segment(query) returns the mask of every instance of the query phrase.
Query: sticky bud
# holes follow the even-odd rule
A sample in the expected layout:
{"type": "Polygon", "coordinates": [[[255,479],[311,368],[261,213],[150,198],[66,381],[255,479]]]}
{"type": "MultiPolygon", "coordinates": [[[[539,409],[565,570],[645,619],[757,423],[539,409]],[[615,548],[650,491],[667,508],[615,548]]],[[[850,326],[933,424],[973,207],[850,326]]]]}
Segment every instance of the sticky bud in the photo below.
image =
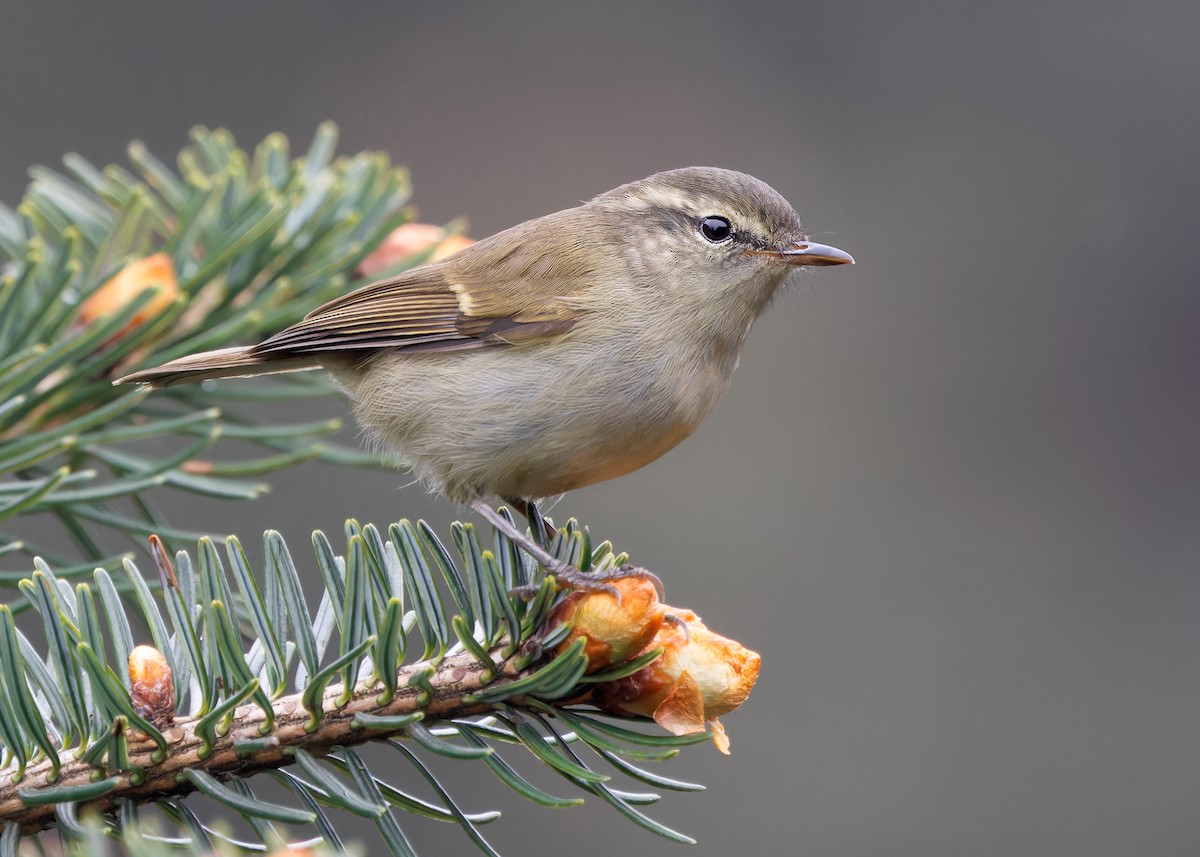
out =
{"type": "Polygon", "coordinates": [[[577,590],[559,603],[547,619],[547,628],[569,622],[572,626],[571,632],[556,650],[560,653],[580,638],[584,638],[589,673],[629,660],[645,649],[661,628],[666,610],[658,598],[654,584],[647,579],[630,577],[611,581],[621,594],[620,606],[609,593],[577,590]]]}
{"type": "Polygon", "coordinates": [[[135,313],[126,330],[135,328],[163,312],[181,293],[171,258],[166,253],[159,253],[130,263],[97,289],[80,305],[76,324],[87,325],[99,319],[117,314],[131,303],[144,291],[151,288],[157,288],[154,296],[135,313]]]}
{"type": "Polygon", "coordinates": [[[448,235],[442,227],[420,223],[408,223],[398,227],[388,234],[373,252],[364,258],[357,268],[361,276],[369,277],[394,266],[437,245],[427,262],[439,261],[473,244],[474,240],[460,234],[448,235]]]}
{"type": "Polygon", "coordinates": [[[593,701],[600,709],[624,716],[649,716],[671,733],[679,735],[703,731],[707,727],[712,729],[714,742],[720,751],[728,754],[729,742],[717,718],[735,709],[745,701],[755,684],[761,664],[761,656],[737,642],[710,631],[695,613],[685,609],[666,607],[666,611],[680,620],[680,624],[664,623],[645,649],[663,648],[663,655],[649,666],[627,677],[597,686],[593,701]]]}
{"type": "Polygon", "coordinates": [[[174,723],[174,690],[171,669],[162,653],[152,646],[138,645],[130,652],[128,666],[131,683],[131,698],[135,712],[161,729],[174,723]]]}

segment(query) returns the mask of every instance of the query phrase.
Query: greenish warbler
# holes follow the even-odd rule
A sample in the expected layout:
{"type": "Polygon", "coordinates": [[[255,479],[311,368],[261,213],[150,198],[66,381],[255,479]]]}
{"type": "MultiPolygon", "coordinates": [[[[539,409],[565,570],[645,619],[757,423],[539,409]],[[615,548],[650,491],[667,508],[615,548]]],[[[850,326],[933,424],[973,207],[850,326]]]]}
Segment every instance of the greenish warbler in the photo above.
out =
{"type": "Polygon", "coordinates": [[[726,391],[749,328],[789,276],[800,267],[854,262],[848,253],[809,240],[795,211],[781,195],[757,178],[724,169],[694,167],[662,172],[603,193],[584,204],[513,226],[442,260],[353,291],[312,311],[302,321],[257,344],[190,355],[119,379],[160,387],[183,382],[325,368],[350,396],[357,419],[386,451],[398,457],[434,490],[472,508],[515,540],[564,585],[605,589],[603,581],[558,562],[491,505],[499,497],[527,516],[534,500],[629,473],[654,460],[692,433],[726,391]]]}

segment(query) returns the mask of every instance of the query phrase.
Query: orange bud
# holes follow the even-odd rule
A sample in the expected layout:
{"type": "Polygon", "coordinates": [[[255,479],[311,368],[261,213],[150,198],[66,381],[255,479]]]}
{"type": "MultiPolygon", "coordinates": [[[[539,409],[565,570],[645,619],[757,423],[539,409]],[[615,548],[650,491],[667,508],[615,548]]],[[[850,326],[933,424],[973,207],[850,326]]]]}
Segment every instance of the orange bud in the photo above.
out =
{"type": "Polygon", "coordinates": [[[359,263],[358,274],[368,277],[397,265],[411,257],[424,252],[437,245],[428,261],[438,261],[474,243],[473,239],[459,234],[448,235],[444,229],[430,224],[408,223],[396,228],[383,239],[379,246],[359,263]]]}
{"type": "Polygon", "coordinates": [[[603,710],[627,716],[649,716],[665,729],[679,735],[702,731],[711,725],[718,749],[728,754],[728,741],[716,718],[735,709],[745,701],[756,682],[761,662],[760,655],[729,639],[710,631],[691,610],[666,607],[667,611],[681,620],[686,627],[665,623],[645,649],[664,648],[663,656],[636,674],[598,686],[595,702],[603,710]]]}
{"type": "Polygon", "coordinates": [[[446,237],[435,250],[431,257],[430,261],[439,261],[450,256],[475,243],[475,240],[460,234],[454,234],[446,237]]]}
{"type": "Polygon", "coordinates": [[[127,330],[137,327],[163,312],[181,294],[171,259],[166,253],[159,253],[130,263],[91,294],[78,308],[77,324],[83,325],[117,314],[131,303],[144,291],[157,286],[156,294],[137,311],[129,323],[127,330]]]}
{"type": "Polygon", "coordinates": [[[135,712],[160,728],[174,723],[174,690],[171,669],[164,656],[158,649],[148,645],[138,645],[131,651],[128,661],[128,668],[131,681],[131,697],[135,712]]]}
{"type": "Polygon", "coordinates": [[[654,584],[649,579],[630,577],[611,581],[621,594],[620,606],[613,596],[604,592],[576,591],[559,603],[547,619],[547,628],[566,622],[573,624],[571,632],[558,649],[560,653],[577,639],[586,638],[585,651],[589,659],[588,672],[593,672],[628,660],[644,650],[662,626],[665,609],[659,600],[654,584]]]}

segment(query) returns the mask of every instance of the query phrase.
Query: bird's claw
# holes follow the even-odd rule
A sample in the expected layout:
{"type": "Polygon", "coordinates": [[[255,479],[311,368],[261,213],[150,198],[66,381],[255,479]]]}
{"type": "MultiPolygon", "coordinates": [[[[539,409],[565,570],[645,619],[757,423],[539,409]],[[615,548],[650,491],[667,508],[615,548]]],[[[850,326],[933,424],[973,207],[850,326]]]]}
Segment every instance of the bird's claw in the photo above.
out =
{"type": "MultiPolygon", "coordinates": [[[[630,578],[649,579],[662,596],[664,589],[661,578],[646,569],[630,565],[598,572],[584,572],[564,563],[557,563],[546,568],[546,573],[554,579],[558,588],[589,592],[598,592],[607,594],[615,599],[618,609],[622,603],[622,596],[620,590],[609,582],[630,578]]],[[[541,588],[540,584],[528,584],[508,590],[510,595],[528,600],[534,596],[541,588]]]]}
{"type": "Polygon", "coordinates": [[[659,576],[647,569],[629,564],[625,564],[618,569],[603,574],[612,574],[612,579],[636,578],[649,580],[655,587],[660,601],[665,601],[665,585],[659,576]]]}
{"type": "Polygon", "coordinates": [[[690,642],[690,630],[686,621],[678,615],[673,613],[666,613],[663,617],[664,623],[672,626],[682,631],[686,642],[690,642]]]}

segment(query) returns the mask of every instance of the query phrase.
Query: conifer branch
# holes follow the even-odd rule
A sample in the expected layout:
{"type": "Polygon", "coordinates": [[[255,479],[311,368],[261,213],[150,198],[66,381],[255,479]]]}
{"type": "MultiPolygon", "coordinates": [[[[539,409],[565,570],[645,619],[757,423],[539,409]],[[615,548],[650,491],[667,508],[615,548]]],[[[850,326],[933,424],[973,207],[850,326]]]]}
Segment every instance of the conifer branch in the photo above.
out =
{"type": "MultiPolygon", "coordinates": [[[[598,796],[636,824],[678,842],[691,840],[646,816],[640,808],[659,795],[623,792],[609,784],[614,772],[667,790],[699,789],[645,769],[640,762],[669,760],[687,745],[724,736],[714,718],[741,703],[757,675],[757,655],[737,690],[729,682],[730,671],[744,673],[745,649],[710,633],[691,613],[660,604],[651,581],[623,579],[621,607],[609,593],[556,593],[554,581],[500,531],[485,549],[471,524],[454,525],[455,558],[425,523],[397,522],[386,532],[348,520],[345,550],[336,554],[324,533],[313,533],[313,549],[324,586],[314,617],[288,546],[276,532],[265,533],[262,564],[255,570],[237,538],[226,539],[224,562],[210,538],[171,558],[156,537],[150,543],[161,586],[158,599],[133,560],[123,564],[132,597],[127,604],[104,569],[72,587],[43,562],[19,587],[45,628],[45,657],[17,630],[10,608],[0,605],[0,745],[9,782],[0,786],[0,824],[27,833],[52,825],[67,839],[87,836],[80,812],[108,811],[113,833],[123,836],[134,807],[158,803],[171,820],[191,812],[178,799],[197,789],[268,832],[275,825],[317,825],[328,842],[337,834],[327,806],[374,818],[392,854],[411,854],[392,809],[457,823],[484,853],[495,854],[477,828],[498,815],[461,812],[423,758],[440,756],[481,763],[507,787],[542,806],[571,806],[581,799],[555,795],[520,774],[501,757],[500,747],[521,746],[575,789],[598,796]],[[365,743],[392,748],[439,791],[442,803],[429,803],[378,777],[352,747],[365,743]],[[265,800],[251,792],[250,779],[273,770],[307,808],[265,800]],[[651,713],[676,734],[641,731],[597,715],[646,719],[651,713]],[[154,645],[133,645],[137,626],[145,626],[154,645]],[[528,601],[510,594],[532,585],[538,594],[528,601]],[[665,621],[670,611],[689,628],[682,631],[665,621]],[[406,654],[421,646],[422,657],[405,665],[406,654]]],[[[627,561],[570,520],[547,547],[552,556],[594,574],[627,561]]]]}
{"type": "MultiPolygon", "coordinates": [[[[121,798],[138,801],[185,795],[196,788],[183,774],[188,770],[201,770],[213,776],[249,777],[264,770],[292,764],[297,749],[323,756],[334,748],[408,735],[408,724],[390,727],[385,719],[417,714],[417,719],[448,720],[485,712],[491,705],[473,701],[470,695],[496,682],[483,665],[465,652],[445,658],[436,666],[424,661],[401,668],[397,677],[400,688],[390,702],[380,706],[378,685],[360,683],[349,702],[339,706],[340,685],[324,691],[323,707],[328,712],[313,731],[305,729],[310,717],[299,692],[273,700],[274,724],[268,727],[264,712],[252,704],[237,708],[227,733],[211,744],[197,732],[198,716],[181,718],[162,732],[172,750],[160,763],[153,760],[158,747],[153,739],[127,726],[127,763],[140,773],[116,775],[112,789],[88,804],[91,809],[105,811],[121,798]],[[429,673],[423,680],[432,691],[409,684],[410,678],[429,673]],[[265,747],[250,750],[263,738],[265,726],[271,738],[265,747]]],[[[50,760],[29,767],[21,781],[0,784],[0,819],[9,824],[18,824],[25,835],[52,825],[56,819],[56,801],[40,802],[47,795],[62,794],[93,784],[96,768],[79,759],[62,766],[59,777],[49,784],[50,760]]],[[[523,676],[519,664],[529,669],[529,656],[502,657],[502,646],[490,652],[502,677],[510,681],[523,676]]]]}
{"type": "MultiPolygon", "coordinates": [[[[62,577],[87,574],[98,565],[114,570],[126,554],[113,552],[106,530],[139,541],[151,531],[182,545],[197,535],[172,527],[154,507],[154,488],[168,488],[220,499],[255,499],[269,489],[260,477],[314,458],[340,464],[375,465],[374,457],[328,441],[341,426],[340,420],[272,425],[243,412],[240,402],[329,395],[334,387],[318,374],[256,382],[240,389],[200,386],[168,391],[148,400],[145,391],[113,388],[110,380],[133,369],[189,353],[264,337],[301,318],[308,310],[356,285],[356,267],[385,236],[410,218],[408,176],[381,152],[334,159],[337,129],[326,122],[305,154],[292,159],[285,137],[271,134],[250,153],[239,148],[228,131],[197,128],[172,170],[135,141],[128,149],[133,171],[114,165],[100,170],[76,154],[64,158],[65,174],[37,166],[27,195],[15,210],[0,204],[0,554],[39,555],[55,563],[62,577]],[[33,544],[6,529],[34,513],[54,516],[72,547],[33,544]],[[246,460],[228,461],[226,439],[245,441],[262,451],[246,460]],[[133,499],[132,514],[118,501],[133,499]]],[[[391,258],[393,271],[420,263],[432,250],[391,258]]]]}

